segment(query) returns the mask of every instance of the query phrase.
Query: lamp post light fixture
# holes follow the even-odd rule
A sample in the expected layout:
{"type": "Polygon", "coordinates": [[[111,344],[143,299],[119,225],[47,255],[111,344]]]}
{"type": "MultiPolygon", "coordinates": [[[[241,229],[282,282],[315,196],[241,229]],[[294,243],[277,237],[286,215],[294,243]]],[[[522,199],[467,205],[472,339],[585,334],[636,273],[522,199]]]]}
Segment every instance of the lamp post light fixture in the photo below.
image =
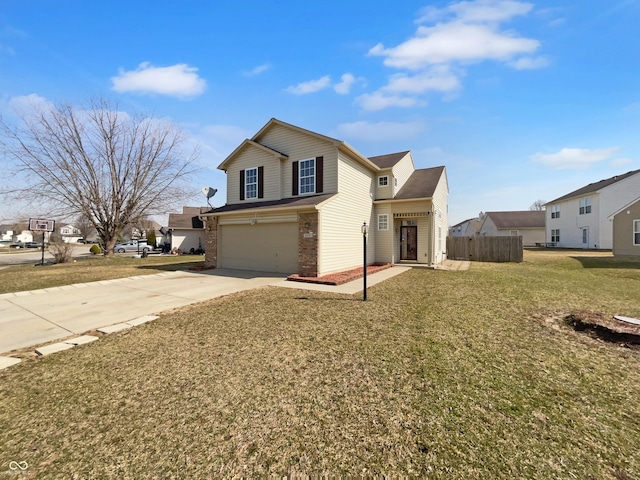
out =
{"type": "Polygon", "coordinates": [[[367,239],[368,227],[366,222],[363,223],[361,230],[363,237],[363,301],[367,301],[367,284],[366,280],[367,270],[367,239]]]}

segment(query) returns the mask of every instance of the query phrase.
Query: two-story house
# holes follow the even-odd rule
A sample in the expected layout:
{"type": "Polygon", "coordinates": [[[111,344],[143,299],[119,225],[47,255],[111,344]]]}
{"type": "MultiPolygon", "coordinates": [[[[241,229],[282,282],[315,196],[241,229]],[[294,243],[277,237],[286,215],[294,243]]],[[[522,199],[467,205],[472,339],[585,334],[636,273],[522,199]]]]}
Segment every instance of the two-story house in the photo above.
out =
{"type": "Polygon", "coordinates": [[[205,262],[208,266],[290,273],[313,277],[357,267],[363,264],[363,223],[367,223],[367,263],[398,263],[404,261],[434,265],[444,261],[448,220],[448,185],[444,166],[416,170],[409,151],[367,158],[345,142],[307,130],[272,118],[263,128],[236,148],[219,166],[227,174],[227,199],[225,205],[202,215],[206,222],[206,253],[205,262]]]}
{"type": "Polygon", "coordinates": [[[613,227],[609,217],[617,211],[637,198],[640,191],[640,170],[636,170],[590,184],[558,198],[546,204],[546,242],[554,242],[557,246],[566,248],[613,249],[613,227]]]}

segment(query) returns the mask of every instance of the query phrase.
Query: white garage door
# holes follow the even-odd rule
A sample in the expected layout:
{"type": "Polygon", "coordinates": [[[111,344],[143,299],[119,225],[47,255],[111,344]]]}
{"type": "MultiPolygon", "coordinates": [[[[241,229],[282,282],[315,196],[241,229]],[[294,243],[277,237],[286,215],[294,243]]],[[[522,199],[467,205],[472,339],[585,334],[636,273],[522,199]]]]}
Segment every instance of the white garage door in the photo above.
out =
{"type": "Polygon", "coordinates": [[[221,225],[218,252],[219,267],[226,268],[285,273],[298,273],[298,223],[258,223],[254,225],[221,225]]]}

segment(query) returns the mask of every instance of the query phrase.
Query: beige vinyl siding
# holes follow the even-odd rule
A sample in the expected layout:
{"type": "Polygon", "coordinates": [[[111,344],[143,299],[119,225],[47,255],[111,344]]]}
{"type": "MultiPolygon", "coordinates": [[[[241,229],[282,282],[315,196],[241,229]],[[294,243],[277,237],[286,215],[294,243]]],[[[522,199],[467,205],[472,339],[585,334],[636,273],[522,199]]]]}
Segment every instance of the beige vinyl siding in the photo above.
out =
{"type": "Polygon", "coordinates": [[[448,230],[448,194],[449,194],[447,177],[445,168],[434,192],[432,200],[433,204],[434,220],[434,228],[433,232],[434,238],[434,257],[433,262],[437,264],[441,263],[446,257],[446,238],[448,230]]]}
{"type": "Polygon", "coordinates": [[[396,236],[392,209],[389,203],[375,205],[371,233],[375,238],[375,254],[374,261],[377,263],[394,263],[397,259],[397,254],[394,248],[394,237],[396,236]],[[378,215],[383,214],[388,215],[388,230],[378,230],[378,215]]]}
{"type": "Polygon", "coordinates": [[[389,199],[393,198],[394,194],[394,181],[393,172],[390,170],[385,170],[382,172],[377,172],[375,179],[375,199],[389,199]],[[388,185],[383,187],[379,187],[379,179],[386,176],[388,180],[388,185]]]}
{"type": "MultiPolygon", "coordinates": [[[[322,207],[320,211],[320,248],[319,271],[320,275],[362,265],[363,257],[363,241],[361,231],[361,227],[365,220],[370,227],[374,220],[372,198],[374,187],[373,183],[376,179],[376,175],[361,164],[340,153],[338,164],[340,194],[322,207]]],[[[370,230],[367,246],[368,263],[373,263],[375,256],[375,234],[370,230]]]]}
{"type": "Polygon", "coordinates": [[[397,180],[397,186],[394,185],[394,189],[392,197],[395,196],[415,170],[415,168],[410,151],[398,162],[394,166],[392,170],[392,174],[397,180]]]}
{"type": "Polygon", "coordinates": [[[282,167],[280,173],[280,198],[288,198],[292,196],[292,162],[322,156],[324,169],[323,188],[323,193],[337,193],[337,147],[330,142],[309,134],[279,125],[274,125],[255,141],[288,156],[288,160],[282,162],[282,167]]]}
{"type": "Polygon", "coordinates": [[[280,200],[280,185],[281,177],[280,175],[281,161],[274,156],[254,146],[249,146],[245,148],[229,166],[227,172],[227,204],[273,200],[280,200]],[[260,167],[264,166],[264,198],[260,199],[248,199],[240,202],[240,171],[250,168],[260,167]]]}

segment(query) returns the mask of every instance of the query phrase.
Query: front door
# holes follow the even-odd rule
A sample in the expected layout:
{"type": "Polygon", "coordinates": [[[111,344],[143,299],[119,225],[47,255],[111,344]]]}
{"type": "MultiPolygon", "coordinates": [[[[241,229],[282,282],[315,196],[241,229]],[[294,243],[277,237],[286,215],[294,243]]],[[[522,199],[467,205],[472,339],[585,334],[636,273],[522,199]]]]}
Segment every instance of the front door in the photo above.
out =
{"type": "Polygon", "coordinates": [[[400,245],[401,249],[400,260],[417,260],[417,226],[401,226],[401,232],[400,245]]]}

